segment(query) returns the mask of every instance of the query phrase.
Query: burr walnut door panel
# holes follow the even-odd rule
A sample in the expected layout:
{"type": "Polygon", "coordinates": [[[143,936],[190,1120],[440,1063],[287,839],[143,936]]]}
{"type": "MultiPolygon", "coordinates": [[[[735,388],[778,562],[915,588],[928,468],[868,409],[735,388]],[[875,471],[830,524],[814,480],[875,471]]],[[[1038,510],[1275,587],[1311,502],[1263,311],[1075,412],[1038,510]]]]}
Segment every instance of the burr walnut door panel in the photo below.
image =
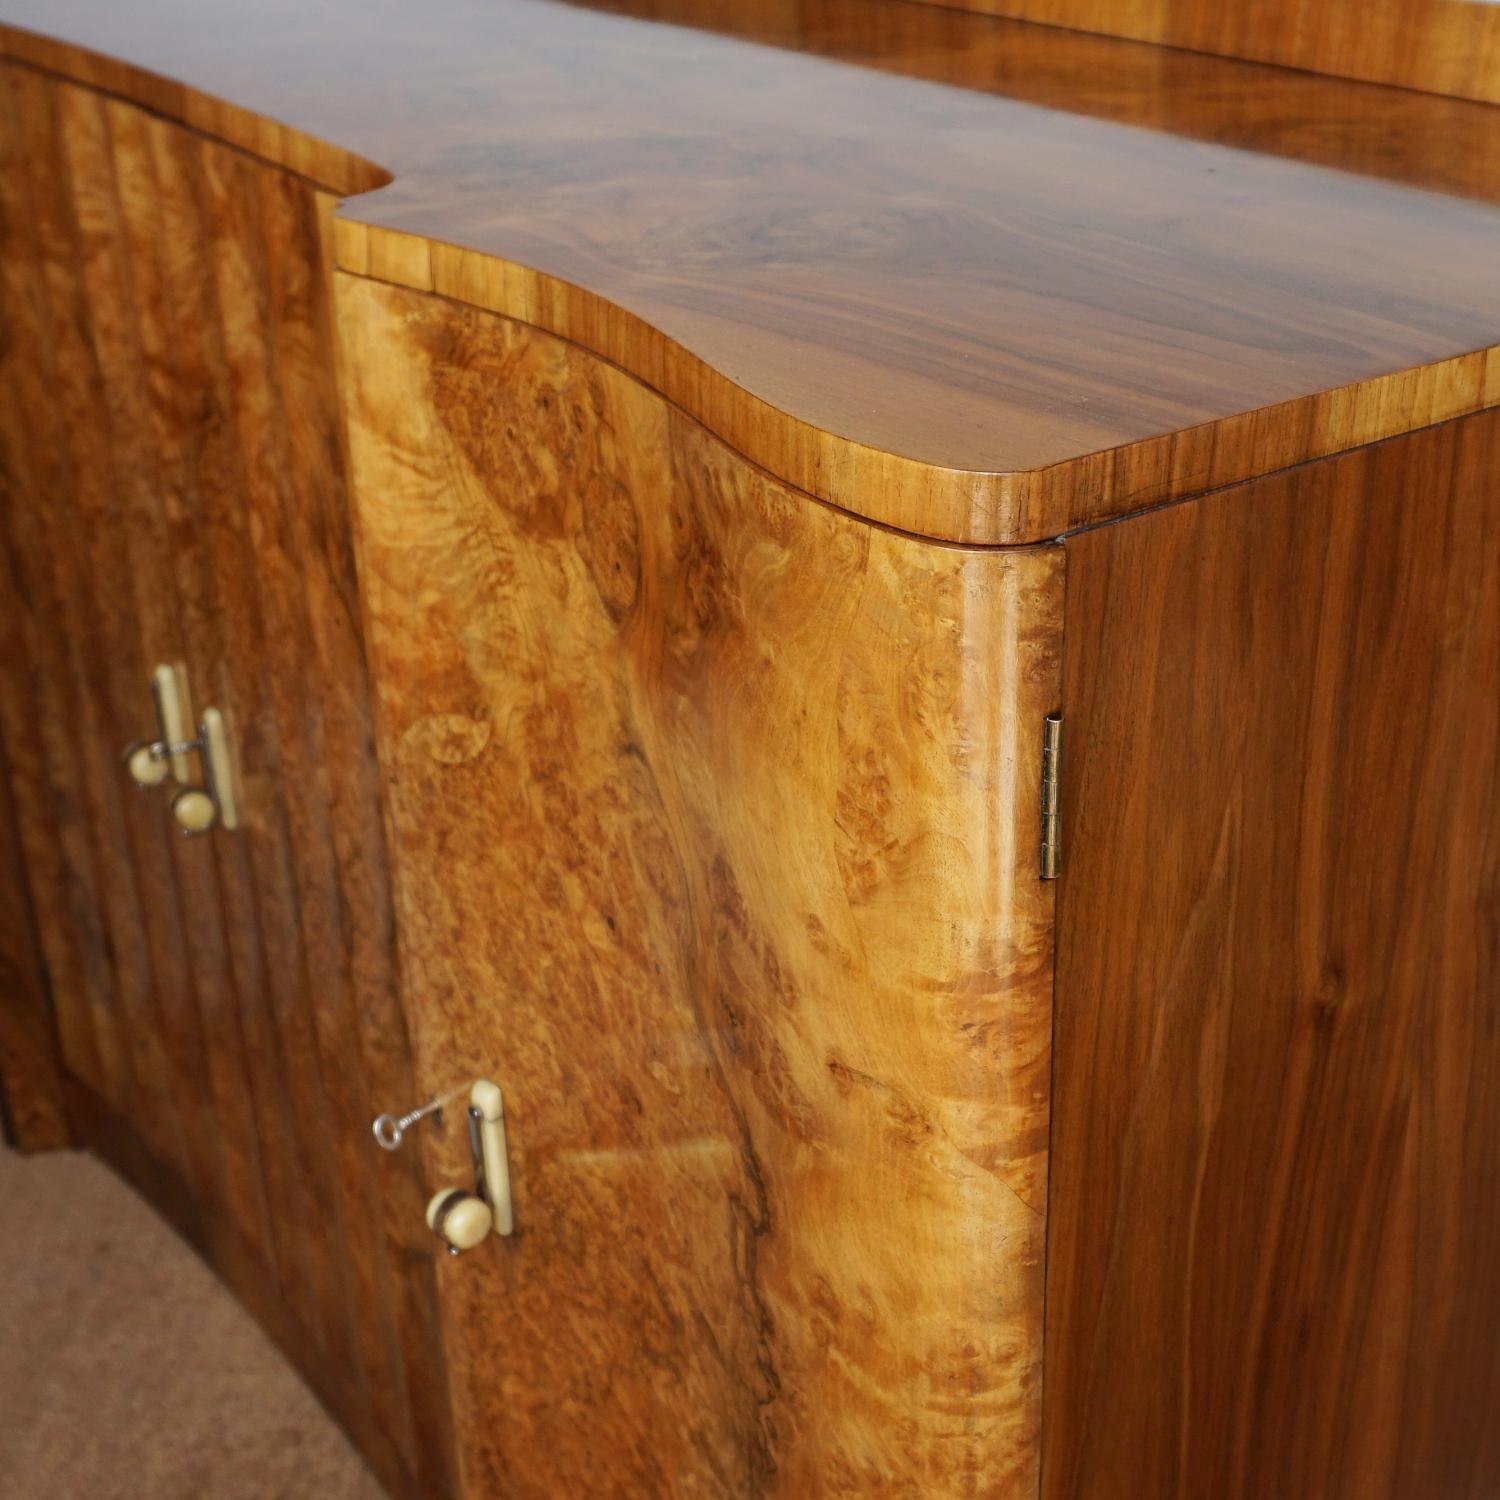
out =
{"type": "Polygon", "coordinates": [[[1500,1492],[1500,589],[1500,417],[1487,413],[1069,540],[1065,692],[1064,857],[1060,901],[1043,1494],[1050,1500],[1211,1497],[1215,1500],[1486,1500],[1500,1492]]]}
{"type": "MultiPolygon", "coordinates": [[[[866,525],[776,484],[629,376],[547,333],[433,297],[341,274],[337,298],[349,385],[351,449],[417,1057],[426,1088],[491,1075],[506,1091],[517,1231],[440,1267],[466,1497],[1030,1496],[1035,1490],[1051,991],[1051,896],[1036,870],[1042,721],[1056,700],[1061,549],[990,552],[932,546],[866,525]]],[[[465,1179],[468,1147],[453,1127],[431,1134],[433,1185],[465,1179]]]]}
{"type": "Polygon", "coordinates": [[[417,1247],[422,1202],[414,1162],[375,1150],[369,1120],[414,1098],[403,1017],[396,997],[392,921],[346,500],[324,244],[331,202],[303,181],[128,105],[17,65],[0,67],[0,274],[5,662],[0,667],[0,726],[64,1064],[75,1086],[79,1132],[164,1204],[286,1345],[393,1486],[432,1496],[448,1490],[450,1441],[431,1266],[417,1247]],[[158,661],[182,665],[196,709],[220,708],[237,762],[242,826],[187,840],[174,829],[163,791],[137,791],[121,769],[121,748],[154,732],[148,674],[158,661]]]}

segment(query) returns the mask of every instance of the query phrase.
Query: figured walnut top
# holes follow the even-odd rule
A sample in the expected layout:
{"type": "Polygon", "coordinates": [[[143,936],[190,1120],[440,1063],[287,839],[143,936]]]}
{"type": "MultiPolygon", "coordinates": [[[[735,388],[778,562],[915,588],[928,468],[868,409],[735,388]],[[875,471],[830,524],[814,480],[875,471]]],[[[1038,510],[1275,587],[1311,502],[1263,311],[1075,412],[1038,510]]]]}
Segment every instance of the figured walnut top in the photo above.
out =
{"type": "Polygon", "coordinates": [[[518,0],[0,0],[0,50],[118,92],[296,168],[344,195],[336,250],[344,267],[460,297],[562,332],[625,366],[780,478],[864,516],[928,536],[990,544],[1033,540],[1500,402],[1500,214],[1500,109],[888,0],[643,1],[605,9],[518,0]]]}

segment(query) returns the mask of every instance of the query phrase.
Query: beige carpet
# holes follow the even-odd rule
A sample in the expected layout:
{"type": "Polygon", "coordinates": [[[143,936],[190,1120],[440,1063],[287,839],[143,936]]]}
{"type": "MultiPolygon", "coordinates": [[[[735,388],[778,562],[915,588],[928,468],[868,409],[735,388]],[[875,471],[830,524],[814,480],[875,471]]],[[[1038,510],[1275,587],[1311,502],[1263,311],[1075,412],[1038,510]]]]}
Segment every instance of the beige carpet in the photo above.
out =
{"type": "Polygon", "coordinates": [[[382,1500],[383,1492],[331,1420],[260,1330],[190,1249],[106,1168],[83,1154],[60,1153],[24,1158],[0,1147],[0,1500],[382,1500]]]}

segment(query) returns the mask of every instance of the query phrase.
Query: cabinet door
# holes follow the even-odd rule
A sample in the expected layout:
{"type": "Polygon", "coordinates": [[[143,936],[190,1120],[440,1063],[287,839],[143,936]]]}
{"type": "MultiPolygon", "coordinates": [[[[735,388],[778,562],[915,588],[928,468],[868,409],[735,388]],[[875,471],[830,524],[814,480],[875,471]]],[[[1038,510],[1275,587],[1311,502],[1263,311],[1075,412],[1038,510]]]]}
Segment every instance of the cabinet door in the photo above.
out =
{"type": "MultiPolygon", "coordinates": [[[[517,1231],[441,1266],[466,1493],[473,1497],[1020,1496],[1035,1489],[1050,996],[1050,887],[1037,876],[1042,719],[1054,706],[1061,550],[969,551],[929,545],[864,525],[777,484],[621,372],[551,335],[443,300],[340,274],[337,301],[348,350],[350,432],[383,739],[388,749],[403,932],[421,989],[413,1019],[424,1064],[456,1082],[485,1073],[505,1088],[517,1231]]],[[[431,1135],[447,1182],[468,1171],[462,1131],[431,1135]]]]}
{"type": "MultiPolygon", "coordinates": [[[[218,1178],[205,1095],[201,1094],[202,1044],[196,1016],[187,1012],[186,943],[174,859],[200,884],[213,861],[209,848],[175,850],[158,805],[137,797],[119,771],[119,750],[152,727],[148,663],[176,651],[169,576],[144,472],[128,472],[110,444],[106,377],[91,322],[108,264],[97,191],[98,130],[64,143],[63,112],[84,105],[102,125],[98,103],[21,68],[3,71],[5,361],[4,456],[8,635],[23,649],[5,663],[5,736],[58,1011],[64,1056],[71,1073],[135,1126],[154,1153],[200,1193],[211,1193],[218,1178]]],[[[103,337],[118,330],[117,303],[108,307],[103,337]]]]}
{"type": "Polygon", "coordinates": [[[79,1083],[85,1135],[166,1202],[288,1347],[394,1486],[439,1496],[450,1486],[446,1390],[414,1160],[375,1149],[370,1119],[418,1099],[395,982],[392,921],[345,494],[323,247],[330,202],[302,181],[124,104],[13,65],[0,70],[5,245],[6,545],[18,586],[8,607],[26,656],[3,677],[5,746],[22,746],[23,828],[67,1069],[79,1083]],[[161,791],[137,792],[120,769],[120,749],[153,730],[148,674],[158,661],[180,665],[198,712],[211,703],[224,714],[237,767],[241,826],[190,839],[176,832],[161,791]]]}

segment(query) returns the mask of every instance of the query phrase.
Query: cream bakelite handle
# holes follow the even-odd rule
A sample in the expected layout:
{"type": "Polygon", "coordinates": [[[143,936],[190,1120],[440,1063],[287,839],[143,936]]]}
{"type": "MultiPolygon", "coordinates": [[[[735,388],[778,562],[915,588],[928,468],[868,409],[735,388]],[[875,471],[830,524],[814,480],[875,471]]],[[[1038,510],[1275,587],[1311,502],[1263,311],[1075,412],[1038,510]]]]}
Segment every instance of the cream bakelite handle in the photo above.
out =
{"type": "Polygon", "coordinates": [[[213,827],[218,818],[218,810],[213,798],[204,790],[196,788],[185,788],[174,795],[170,805],[171,814],[184,834],[201,834],[213,827]]]}
{"type": "Polygon", "coordinates": [[[434,1195],[427,1208],[426,1217],[429,1228],[448,1243],[452,1254],[476,1247],[488,1236],[493,1225],[493,1218],[489,1205],[475,1194],[461,1189],[446,1189],[434,1195]]]}
{"type": "Polygon", "coordinates": [[[472,1086],[470,1102],[470,1119],[475,1122],[479,1139],[479,1162],[484,1188],[493,1216],[495,1232],[503,1237],[513,1233],[514,1223],[502,1092],[496,1083],[481,1078],[472,1086]]]}
{"type": "Polygon", "coordinates": [[[185,669],[164,663],[154,668],[150,684],[160,738],[131,744],[124,753],[124,764],[133,781],[142,788],[161,787],[170,776],[180,786],[170,804],[173,817],[185,834],[202,834],[216,825],[230,831],[240,826],[234,774],[224,717],[216,707],[206,707],[195,738],[188,738],[188,701],[185,669]],[[191,754],[201,755],[205,785],[191,786],[191,754]]]}
{"type": "Polygon", "coordinates": [[[191,779],[188,740],[189,709],[184,669],[163,662],[152,670],[151,689],[173,777],[179,785],[186,785],[191,779]]]}
{"type": "Polygon", "coordinates": [[[135,742],[125,750],[124,759],[128,773],[137,786],[144,788],[159,787],[170,777],[182,786],[189,782],[191,769],[189,754],[192,746],[187,737],[185,669],[163,662],[152,669],[150,687],[158,736],[153,740],[135,742]]]}
{"type": "MultiPolygon", "coordinates": [[[[477,1192],[454,1187],[441,1190],[428,1202],[426,1224],[446,1242],[452,1255],[478,1246],[491,1232],[508,1237],[514,1228],[503,1098],[500,1088],[490,1080],[480,1079],[471,1086],[468,1118],[477,1192]]],[[[381,1123],[391,1119],[386,1115],[376,1122],[376,1139],[389,1150],[400,1143],[401,1127],[420,1117],[421,1111],[390,1124],[382,1135],[381,1123]]]]}
{"type": "Polygon", "coordinates": [[[152,742],[138,741],[127,747],[124,758],[128,773],[137,786],[147,789],[159,786],[171,775],[171,766],[167,755],[159,749],[162,742],[152,742]]]}

